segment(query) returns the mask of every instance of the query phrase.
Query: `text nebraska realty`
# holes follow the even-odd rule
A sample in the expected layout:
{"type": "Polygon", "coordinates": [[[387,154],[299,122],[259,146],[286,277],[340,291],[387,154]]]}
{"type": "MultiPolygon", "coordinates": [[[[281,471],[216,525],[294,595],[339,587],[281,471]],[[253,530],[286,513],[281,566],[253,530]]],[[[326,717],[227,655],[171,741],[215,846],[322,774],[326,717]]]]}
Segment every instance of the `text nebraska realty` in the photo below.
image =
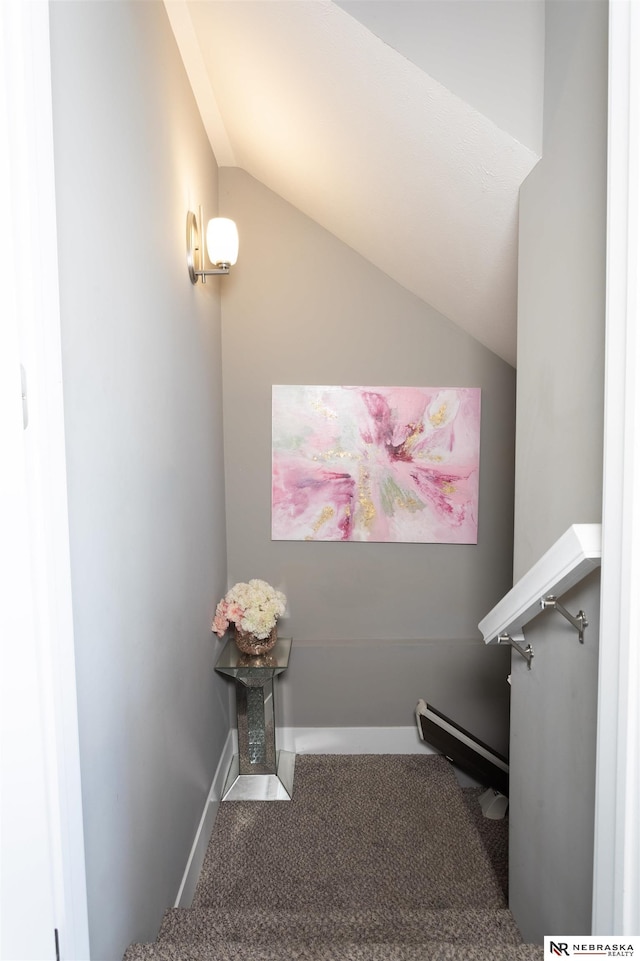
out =
{"type": "Polygon", "coordinates": [[[632,957],[634,953],[633,945],[629,944],[617,944],[585,943],[581,944],[573,943],[570,945],[565,942],[557,942],[551,941],[551,952],[556,955],[560,956],[564,955],[569,957],[569,947],[571,950],[571,954],[575,956],[582,955],[602,955],[610,957],[618,957],[627,956],[632,957]]]}

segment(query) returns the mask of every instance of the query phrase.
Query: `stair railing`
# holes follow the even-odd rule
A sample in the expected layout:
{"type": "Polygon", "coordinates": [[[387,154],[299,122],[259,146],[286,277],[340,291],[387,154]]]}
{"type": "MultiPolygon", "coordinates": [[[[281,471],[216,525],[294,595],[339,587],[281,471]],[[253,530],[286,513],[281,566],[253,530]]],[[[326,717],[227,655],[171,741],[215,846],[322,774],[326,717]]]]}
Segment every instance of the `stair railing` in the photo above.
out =
{"type": "Polygon", "coordinates": [[[589,623],[585,612],[581,610],[574,616],[557,600],[601,564],[601,524],[582,524],[571,526],[565,533],[513,587],[478,625],[486,644],[508,644],[527,661],[527,667],[531,669],[534,652],[530,643],[525,646],[524,627],[542,610],[555,609],[577,629],[579,642],[584,644],[584,632],[589,623]]]}

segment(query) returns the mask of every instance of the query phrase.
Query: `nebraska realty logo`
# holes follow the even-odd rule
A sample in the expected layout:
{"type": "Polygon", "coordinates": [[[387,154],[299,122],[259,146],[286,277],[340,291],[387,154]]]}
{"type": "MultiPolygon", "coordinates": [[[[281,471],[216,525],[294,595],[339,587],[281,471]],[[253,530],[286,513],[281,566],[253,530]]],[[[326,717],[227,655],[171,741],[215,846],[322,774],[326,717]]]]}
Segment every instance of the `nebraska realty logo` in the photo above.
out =
{"type": "Polygon", "coordinates": [[[607,938],[595,936],[555,936],[544,937],[544,958],[609,957],[634,957],[634,950],[638,951],[638,957],[640,957],[640,936],[619,936],[607,938]]]}

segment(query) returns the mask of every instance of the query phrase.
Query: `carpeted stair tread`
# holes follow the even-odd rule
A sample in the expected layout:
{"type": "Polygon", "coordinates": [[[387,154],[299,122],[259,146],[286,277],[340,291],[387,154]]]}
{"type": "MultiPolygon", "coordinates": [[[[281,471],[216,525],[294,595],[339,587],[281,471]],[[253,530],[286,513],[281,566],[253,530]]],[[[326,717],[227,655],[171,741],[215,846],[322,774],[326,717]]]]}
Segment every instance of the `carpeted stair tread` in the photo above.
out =
{"type": "Polygon", "coordinates": [[[157,940],[183,943],[205,941],[213,945],[217,941],[239,941],[255,944],[284,943],[289,940],[303,940],[307,942],[395,942],[399,944],[415,944],[427,941],[468,942],[489,946],[497,943],[516,945],[521,944],[521,937],[509,909],[447,909],[433,910],[411,909],[345,909],[292,911],[287,909],[265,910],[245,907],[225,910],[200,908],[171,909],[165,913],[157,940]]]}
{"type": "MultiPolygon", "coordinates": [[[[444,757],[424,755],[305,755],[297,757],[294,796],[289,802],[229,802],[220,805],[191,909],[168,909],[154,944],[132,944],[122,961],[541,961],[543,948],[523,944],[479,830],[476,811],[462,792],[449,763],[444,757]]],[[[495,863],[505,861],[504,837],[495,847],[495,863]]]]}
{"type": "Polygon", "coordinates": [[[432,755],[301,755],[296,760],[296,779],[293,799],[287,803],[228,802],[220,806],[193,903],[193,907],[227,907],[245,902],[262,909],[276,909],[283,904],[292,909],[307,909],[321,903],[327,908],[365,908],[377,903],[388,908],[504,907],[504,895],[448,760],[432,755]]]}
{"type": "Polygon", "coordinates": [[[179,942],[164,941],[151,944],[130,946],[124,956],[123,961],[540,961],[543,957],[543,947],[536,945],[508,945],[480,946],[464,943],[434,942],[406,945],[370,942],[362,944],[340,943],[311,943],[303,941],[289,941],[278,944],[262,945],[240,942],[221,942],[211,945],[206,942],[179,942]]]}

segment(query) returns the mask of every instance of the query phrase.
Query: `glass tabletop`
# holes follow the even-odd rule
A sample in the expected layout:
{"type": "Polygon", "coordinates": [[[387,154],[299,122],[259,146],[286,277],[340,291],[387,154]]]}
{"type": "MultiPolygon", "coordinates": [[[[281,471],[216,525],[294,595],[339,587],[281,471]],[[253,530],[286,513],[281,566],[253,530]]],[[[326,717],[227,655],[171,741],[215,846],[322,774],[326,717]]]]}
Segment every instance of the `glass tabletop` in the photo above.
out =
{"type": "Polygon", "coordinates": [[[248,677],[274,677],[287,669],[292,645],[292,638],[278,638],[274,647],[263,655],[253,656],[241,653],[232,638],[227,643],[221,653],[214,669],[226,675],[239,678],[248,677]]]}

